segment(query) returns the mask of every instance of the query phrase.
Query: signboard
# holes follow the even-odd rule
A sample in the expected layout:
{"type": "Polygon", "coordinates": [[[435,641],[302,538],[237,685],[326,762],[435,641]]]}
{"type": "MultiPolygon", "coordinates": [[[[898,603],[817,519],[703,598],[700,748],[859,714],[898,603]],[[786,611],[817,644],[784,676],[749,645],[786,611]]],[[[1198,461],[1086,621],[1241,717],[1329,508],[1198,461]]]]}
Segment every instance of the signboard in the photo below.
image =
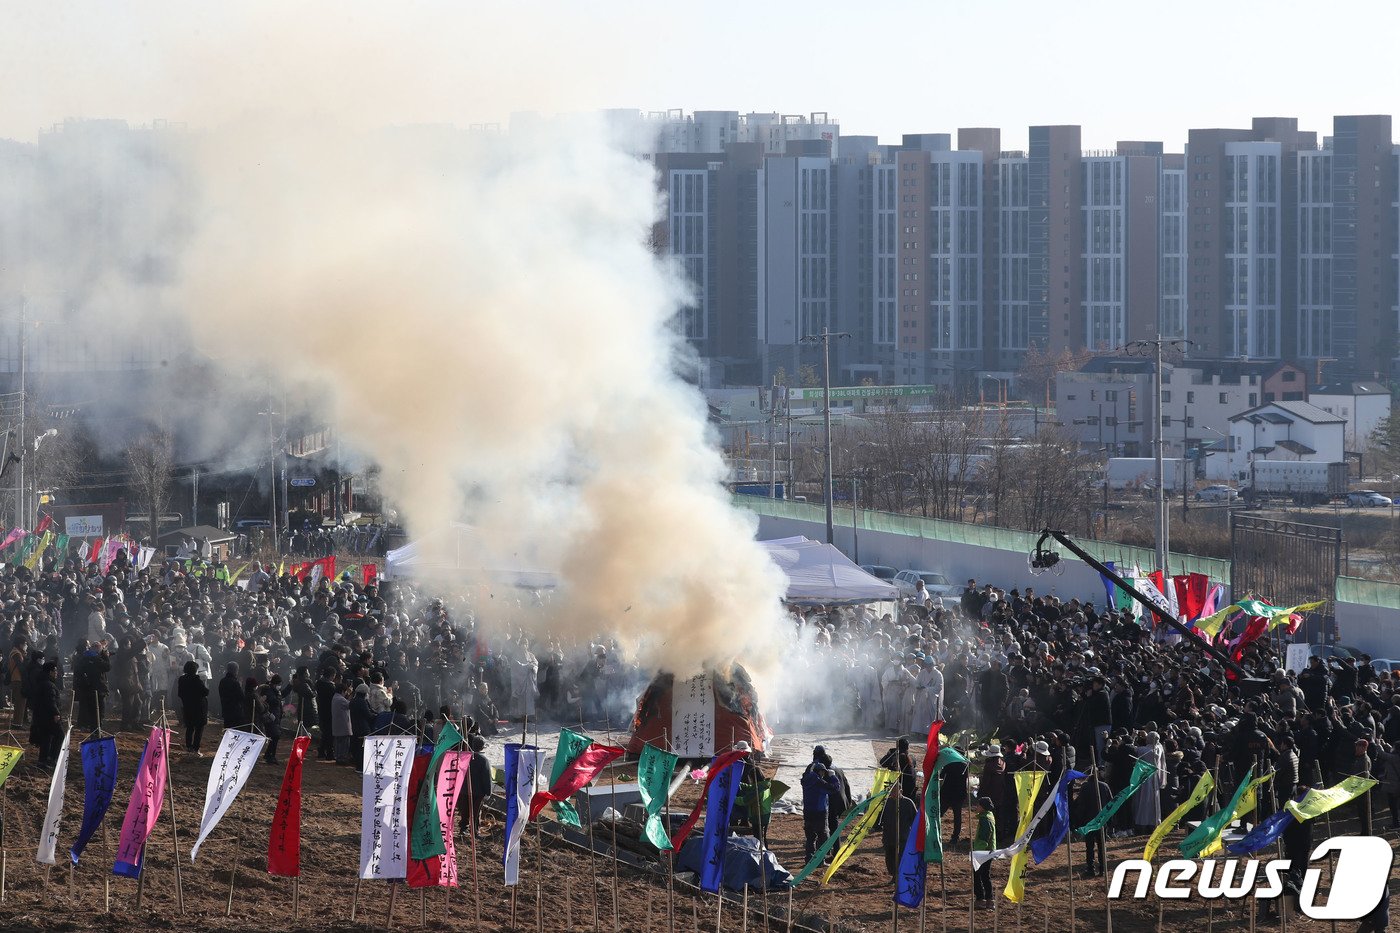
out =
{"type": "Polygon", "coordinates": [[[672,751],[683,758],[705,758],[715,754],[715,695],[712,677],[707,674],[701,674],[684,681],[677,681],[673,687],[671,732],[672,738],[672,751]]]}
{"type": "Polygon", "coordinates": [[[291,487],[314,487],[316,484],[316,479],[313,477],[294,477],[289,480],[291,487]]]}
{"type": "Polygon", "coordinates": [[[65,525],[65,533],[70,537],[93,537],[103,535],[103,517],[99,515],[90,515],[86,516],[69,516],[64,519],[65,525]]]}
{"type": "Polygon", "coordinates": [[[1310,654],[1310,647],[1307,643],[1287,644],[1285,665],[1287,670],[1297,673],[1304,671],[1308,665],[1310,654]]]}
{"type": "MultiPolygon", "coordinates": [[[[941,387],[933,385],[908,385],[904,386],[875,386],[831,387],[829,396],[834,400],[892,398],[901,397],[933,396],[945,390],[941,387]]],[[[790,401],[822,401],[824,394],[821,388],[788,389],[788,397],[790,401]]]]}

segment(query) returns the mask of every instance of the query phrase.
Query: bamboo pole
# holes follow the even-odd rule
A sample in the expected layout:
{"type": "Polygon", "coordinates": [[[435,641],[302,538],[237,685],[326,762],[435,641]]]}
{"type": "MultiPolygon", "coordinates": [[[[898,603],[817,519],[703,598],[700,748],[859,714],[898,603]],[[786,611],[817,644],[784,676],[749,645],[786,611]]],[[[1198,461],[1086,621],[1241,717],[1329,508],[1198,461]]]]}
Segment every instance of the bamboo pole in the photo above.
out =
{"type": "MultiPolygon", "coordinates": [[[[166,795],[171,825],[177,901],[179,911],[183,915],[185,911],[177,827],[175,814],[173,770],[170,764],[170,753],[168,715],[162,702],[162,714],[161,718],[167,771],[167,784],[166,795]]],[[[142,872],[144,875],[144,864],[142,872]]]]}
{"type": "MultiPolygon", "coordinates": [[[[535,901],[537,925],[537,933],[543,933],[542,892],[542,877],[543,873],[542,856],[542,829],[541,822],[537,817],[535,821],[536,855],[536,893],[535,901]]],[[[535,720],[535,746],[537,754],[540,746],[539,735],[539,720],[537,714],[535,720]]],[[[532,796],[536,788],[532,787],[531,790],[532,796]]]]}
{"type": "MultiPolygon", "coordinates": [[[[619,813],[616,809],[616,777],[614,773],[610,786],[610,808],[614,816],[610,819],[611,835],[612,889],[614,929],[614,933],[620,933],[620,909],[618,889],[619,871],[619,864],[617,840],[617,825],[619,813]]],[[[605,727],[607,731],[607,745],[613,745],[610,723],[610,712],[605,708],[605,727]]]]}
{"type": "Polygon", "coordinates": [[[350,916],[350,922],[355,923],[362,884],[362,879],[357,873],[357,875],[350,916]]]}
{"type": "Polygon", "coordinates": [[[385,930],[392,930],[393,926],[393,917],[395,906],[397,892],[400,885],[396,880],[390,880],[389,885],[389,895],[386,913],[385,926],[385,930]]]}
{"type": "MultiPolygon", "coordinates": [[[[591,895],[593,911],[593,928],[596,933],[600,927],[600,915],[598,901],[598,885],[596,860],[597,856],[594,838],[594,823],[592,794],[589,796],[589,811],[587,825],[589,845],[589,856],[591,876],[591,895]]],[[[579,727],[581,733],[586,731],[584,724],[582,694],[580,691],[579,700],[579,727]]]]}
{"type": "Polygon", "coordinates": [[[939,866],[940,872],[941,894],[940,912],[941,918],[942,933],[947,933],[947,896],[946,871],[944,863],[940,861],[939,866]]]}
{"type": "Polygon", "coordinates": [[[239,837],[235,844],[233,857],[231,861],[230,870],[230,880],[225,913],[226,918],[231,917],[237,873],[238,861],[238,856],[241,849],[242,837],[241,832],[239,837]]]}
{"type": "MultiPolygon", "coordinates": [[[[1110,880],[1107,868],[1108,856],[1106,824],[1098,829],[1099,844],[1100,868],[1105,880],[1106,926],[1107,933],[1113,933],[1113,923],[1112,900],[1107,897],[1107,886],[1110,880]]],[[[1096,813],[1101,812],[1104,804],[1102,799],[1100,765],[1097,758],[1096,745],[1091,742],[1090,749],[1092,769],[1091,773],[1094,784],[1095,804],[1096,813]]]]}
{"type": "Polygon", "coordinates": [[[299,876],[294,876],[292,881],[293,899],[293,915],[294,923],[299,920],[299,876]]]}

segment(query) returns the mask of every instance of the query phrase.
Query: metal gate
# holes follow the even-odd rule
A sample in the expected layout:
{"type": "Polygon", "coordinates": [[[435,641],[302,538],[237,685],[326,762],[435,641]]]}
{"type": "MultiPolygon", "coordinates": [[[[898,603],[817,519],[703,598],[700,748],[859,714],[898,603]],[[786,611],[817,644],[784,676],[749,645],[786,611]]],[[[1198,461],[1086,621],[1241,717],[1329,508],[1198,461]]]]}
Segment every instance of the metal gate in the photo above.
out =
{"type": "Polygon", "coordinates": [[[1341,570],[1342,538],[1341,529],[1232,513],[1231,518],[1231,592],[1234,599],[1243,599],[1249,594],[1269,600],[1273,605],[1288,606],[1323,599],[1329,603],[1321,612],[1306,619],[1307,642],[1321,643],[1324,632],[1330,635],[1335,632],[1334,614],[1336,580],[1341,570]]]}

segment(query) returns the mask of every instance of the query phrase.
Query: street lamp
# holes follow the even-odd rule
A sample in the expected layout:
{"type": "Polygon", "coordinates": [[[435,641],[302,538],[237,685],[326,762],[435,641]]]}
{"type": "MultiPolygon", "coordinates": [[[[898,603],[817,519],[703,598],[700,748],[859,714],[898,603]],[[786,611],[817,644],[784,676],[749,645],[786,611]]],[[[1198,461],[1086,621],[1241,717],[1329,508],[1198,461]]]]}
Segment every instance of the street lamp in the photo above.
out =
{"type": "Polygon", "coordinates": [[[822,342],[824,363],[823,369],[824,431],[825,465],[825,495],[826,543],[834,545],[832,449],[831,432],[830,384],[830,343],[832,338],[842,338],[849,339],[852,335],[845,332],[832,332],[824,326],[820,334],[802,336],[801,343],[814,343],[818,341],[822,342]]]}

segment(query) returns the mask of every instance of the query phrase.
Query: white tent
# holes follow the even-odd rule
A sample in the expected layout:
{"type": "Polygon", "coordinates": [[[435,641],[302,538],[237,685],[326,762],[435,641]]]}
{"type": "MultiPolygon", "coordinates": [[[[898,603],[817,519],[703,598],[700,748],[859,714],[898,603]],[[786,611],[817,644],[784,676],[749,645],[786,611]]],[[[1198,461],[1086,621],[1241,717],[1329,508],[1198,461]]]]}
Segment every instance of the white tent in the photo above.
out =
{"type": "Polygon", "coordinates": [[[870,602],[899,599],[899,590],[895,585],[886,583],[861,569],[833,546],[799,536],[758,542],[767,552],[788,580],[786,598],[789,602],[826,604],[870,602]]]}
{"type": "Polygon", "coordinates": [[[385,578],[393,579],[409,576],[446,576],[464,578],[469,582],[489,582],[532,589],[554,588],[557,584],[556,576],[548,571],[517,567],[483,566],[488,554],[475,527],[455,522],[431,536],[431,546],[422,539],[413,541],[400,548],[388,551],[386,555],[385,578]]]}

